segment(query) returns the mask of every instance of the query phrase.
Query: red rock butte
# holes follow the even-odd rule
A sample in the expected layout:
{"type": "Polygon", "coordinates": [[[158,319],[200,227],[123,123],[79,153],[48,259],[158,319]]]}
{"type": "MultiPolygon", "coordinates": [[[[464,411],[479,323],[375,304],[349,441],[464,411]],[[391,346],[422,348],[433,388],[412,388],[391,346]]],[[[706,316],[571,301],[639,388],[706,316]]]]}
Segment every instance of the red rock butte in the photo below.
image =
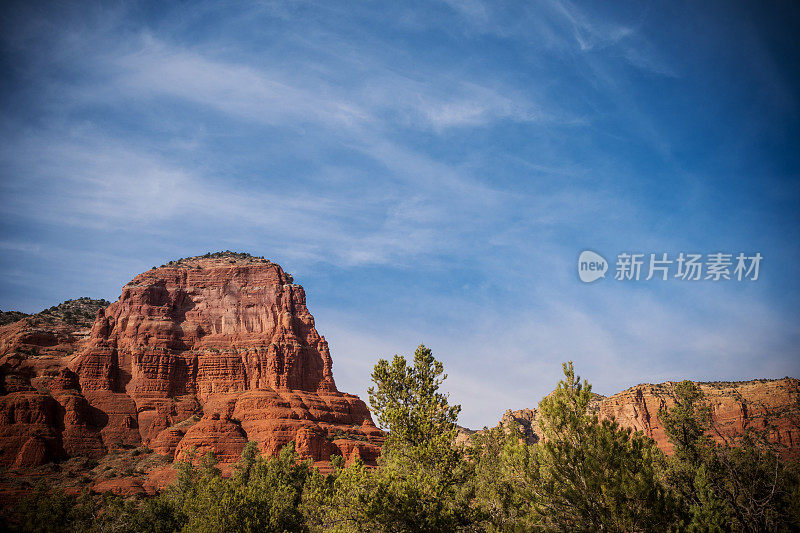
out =
{"type": "Polygon", "coordinates": [[[374,465],[384,438],[361,399],[336,389],[328,344],[316,331],[313,315],[307,310],[305,292],[278,264],[244,254],[220,253],[174,261],[139,275],[123,287],[119,300],[98,310],[90,332],[57,324],[38,335],[36,323],[27,318],[0,328],[0,369],[3,379],[0,400],[0,464],[22,467],[76,455],[99,457],[118,448],[142,445],[179,460],[194,446],[199,457],[211,450],[221,462],[235,462],[248,441],[255,441],[263,455],[273,455],[293,440],[300,455],[325,468],[332,454],[342,455],[348,462],[357,457],[374,465]]]}

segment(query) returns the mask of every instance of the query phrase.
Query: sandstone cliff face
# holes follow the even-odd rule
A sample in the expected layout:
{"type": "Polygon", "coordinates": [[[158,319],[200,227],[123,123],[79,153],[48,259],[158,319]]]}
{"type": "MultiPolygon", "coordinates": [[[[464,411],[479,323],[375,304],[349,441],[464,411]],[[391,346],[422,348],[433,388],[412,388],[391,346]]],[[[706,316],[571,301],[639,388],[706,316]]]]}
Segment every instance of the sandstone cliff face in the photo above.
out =
{"type": "MultiPolygon", "coordinates": [[[[787,456],[795,457],[800,456],[800,381],[791,377],[777,380],[760,380],[741,382],[698,383],[712,409],[712,426],[708,433],[718,442],[733,441],[749,429],[766,432],[768,440],[780,444],[787,456]]],[[[659,384],[641,384],[608,397],[596,395],[590,405],[590,411],[598,414],[601,419],[614,419],[623,427],[642,432],[653,439],[664,452],[672,454],[672,446],[665,433],[657,412],[662,408],[668,408],[675,404],[674,395],[675,381],[659,384]]],[[[539,425],[540,414],[537,409],[524,409],[516,411],[508,410],[497,425],[508,431],[520,431],[520,436],[530,443],[538,442],[543,436],[539,425]]],[[[464,442],[469,441],[469,432],[462,432],[459,439],[464,442]]]]}
{"type": "Polygon", "coordinates": [[[98,311],[90,332],[61,331],[33,332],[25,320],[0,327],[0,365],[4,386],[0,400],[0,464],[34,464],[75,454],[96,457],[120,448],[144,445],[178,460],[195,446],[200,454],[211,451],[223,462],[236,461],[248,439],[256,441],[264,454],[273,454],[294,439],[301,454],[324,466],[333,453],[374,463],[384,435],[373,424],[367,406],[355,396],[339,392],[334,382],[331,358],[326,340],[317,333],[302,290],[279,266],[266,260],[233,254],[218,255],[185,259],[142,273],[124,287],[118,301],[98,311]]]}
{"type": "MultiPolygon", "coordinates": [[[[800,453],[800,380],[789,378],[775,380],[761,380],[741,382],[698,383],[712,409],[712,426],[708,433],[718,441],[731,441],[749,429],[765,431],[770,440],[784,446],[787,455],[797,457],[800,453]]],[[[668,440],[658,415],[659,408],[674,406],[674,395],[675,381],[659,384],[646,384],[636,386],[602,400],[599,409],[600,416],[604,418],[614,418],[624,427],[643,432],[655,440],[659,447],[667,453],[672,453],[672,446],[668,440]]]]}

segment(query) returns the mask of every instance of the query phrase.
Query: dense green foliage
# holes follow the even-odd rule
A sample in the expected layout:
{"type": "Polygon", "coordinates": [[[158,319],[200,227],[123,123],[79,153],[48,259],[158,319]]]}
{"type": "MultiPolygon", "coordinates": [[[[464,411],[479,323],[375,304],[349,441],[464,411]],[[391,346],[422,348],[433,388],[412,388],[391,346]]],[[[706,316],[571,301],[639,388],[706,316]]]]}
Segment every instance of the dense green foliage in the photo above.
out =
{"type": "Polygon", "coordinates": [[[591,398],[591,386],[574,375],[573,365],[564,365],[565,380],[561,381],[555,391],[540,403],[544,442],[538,447],[535,462],[539,476],[532,488],[536,508],[543,522],[559,530],[651,531],[659,529],[661,524],[670,522],[674,513],[669,490],[661,484],[659,474],[663,457],[653,442],[642,434],[621,429],[615,421],[602,420],[588,411],[591,398]]]}
{"type": "Polygon", "coordinates": [[[675,387],[676,405],[670,409],[661,411],[660,417],[674,447],[674,458],[669,462],[668,481],[680,496],[683,503],[685,528],[691,531],[783,531],[796,530],[800,524],[800,473],[797,462],[782,461],[775,446],[767,442],[765,436],[769,429],[769,419],[762,420],[765,427],[758,431],[747,431],[732,443],[720,444],[711,439],[706,432],[711,426],[710,408],[704,400],[702,392],[693,382],[683,381],[675,387]]]}
{"type": "Polygon", "coordinates": [[[667,458],[648,437],[596,416],[590,384],[576,376],[571,362],[564,365],[564,379],[539,405],[541,442],[529,446],[516,431],[500,427],[474,435],[468,448],[456,443],[458,406],[450,406],[447,395],[439,390],[447,376],[429,348],[420,345],[411,364],[402,356],[378,362],[372,375],[374,385],[369,391],[371,407],[388,434],[377,469],[357,461],[347,467],[341,457],[332,457],[333,472],[324,475],[297,457],[293,445],[286,446],[276,458],[261,458],[254,442],[247,445],[231,477],[222,477],[212,456],[190,457],[178,466],[177,482],[157,497],[125,500],[116,496],[84,494],[76,498],[39,488],[15,510],[6,511],[5,523],[20,531],[174,532],[251,531],[415,532],[488,531],[792,531],[800,528],[800,475],[796,462],[782,460],[778,449],[763,438],[764,433],[746,433],[735,442],[719,444],[707,436],[712,427],[709,407],[699,387],[688,381],[675,386],[676,405],[659,413],[676,453],[667,458]]]}

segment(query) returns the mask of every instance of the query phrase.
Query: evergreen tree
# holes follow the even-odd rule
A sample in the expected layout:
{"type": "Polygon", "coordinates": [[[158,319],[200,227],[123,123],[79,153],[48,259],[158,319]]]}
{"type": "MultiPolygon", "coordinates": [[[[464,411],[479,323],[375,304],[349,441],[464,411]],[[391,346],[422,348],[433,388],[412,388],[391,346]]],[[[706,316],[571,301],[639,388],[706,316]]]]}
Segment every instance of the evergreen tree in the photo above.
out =
{"type": "Polygon", "coordinates": [[[565,379],[560,381],[556,390],[539,404],[544,442],[539,445],[534,457],[539,469],[538,479],[529,487],[536,511],[546,527],[564,531],[656,531],[668,529],[675,514],[673,499],[661,479],[662,455],[653,441],[642,434],[621,429],[615,421],[598,421],[597,415],[588,412],[592,397],[590,384],[575,375],[573,366],[570,362],[563,365],[565,379]]]}
{"type": "Polygon", "coordinates": [[[438,391],[447,376],[444,372],[443,364],[435,359],[431,350],[421,344],[415,352],[413,366],[409,366],[405,358],[396,354],[391,363],[381,358],[373,369],[372,379],[376,386],[368,388],[369,402],[380,426],[389,430],[387,441],[388,446],[408,445],[412,447],[423,446],[433,443],[445,443],[449,446],[456,433],[456,422],[461,409],[460,405],[449,406],[447,395],[438,391]]]}
{"type": "Polygon", "coordinates": [[[538,517],[533,504],[536,493],[535,488],[539,482],[539,466],[536,460],[537,445],[529,446],[514,428],[495,427],[473,435],[469,455],[475,466],[475,474],[472,480],[475,495],[473,503],[483,513],[482,529],[489,532],[512,531],[527,531],[538,529],[541,522],[538,517]]]}
{"type": "Polygon", "coordinates": [[[669,479],[682,498],[686,529],[692,531],[787,531],[800,529],[800,512],[798,500],[800,493],[800,481],[797,462],[781,459],[778,445],[768,442],[765,431],[753,432],[747,431],[740,437],[728,442],[718,443],[705,433],[712,427],[710,409],[701,389],[692,381],[684,381],[675,386],[675,404],[669,409],[662,409],[659,415],[669,438],[674,447],[674,455],[670,462],[669,479]]]}
{"type": "Polygon", "coordinates": [[[246,532],[268,532],[301,531],[306,529],[299,507],[306,478],[310,475],[310,464],[300,461],[294,449],[294,444],[290,443],[282,448],[277,458],[261,458],[254,444],[246,446],[235,472],[230,478],[222,478],[212,459],[208,456],[194,478],[194,486],[188,491],[183,508],[187,518],[183,530],[195,532],[239,531],[246,532]]]}
{"type": "Polygon", "coordinates": [[[471,466],[465,459],[463,450],[454,444],[457,417],[461,406],[449,406],[447,395],[438,391],[445,378],[442,363],[436,360],[429,348],[420,344],[415,353],[412,367],[403,356],[396,355],[391,363],[381,358],[371,375],[375,386],[369,389],[370,402],[379,422],[388,432],[377,471],[369,469],[359,462],[335,473],[335,478],[327,488],[317,480],[315,489],[324,501],[323,522],[334,531],[456,531],[468,527],[474,519],[468,480],[471,466]]]}

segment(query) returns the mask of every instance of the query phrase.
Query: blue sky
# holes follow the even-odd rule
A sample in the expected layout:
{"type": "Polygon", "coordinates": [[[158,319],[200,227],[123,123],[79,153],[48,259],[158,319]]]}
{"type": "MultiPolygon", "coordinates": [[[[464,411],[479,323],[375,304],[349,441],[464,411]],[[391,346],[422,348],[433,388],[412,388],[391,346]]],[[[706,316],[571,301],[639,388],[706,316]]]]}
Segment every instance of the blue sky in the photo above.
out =
{"type": "Polygon", "coordinates": [[[494,424],[506,408],[533,407],[558,381],[561,362],[570,359],[603,395],[640,383],[673,379],[726,380],[799,375],[800,96],[800,13],[791,3],[675,2],[654,3],[466,2],[333,2],[59,3],[26,2],[7,6],[0,18],[0,309],[35,312],[66,299],[85,295],[113,300],[135,274],[171,259],[225,249],[250,252],[277,261],[304,286],[319,330],[330,342],[338,388],[364,396],[376,358],[407,354],[423,341],[445,362],[452,401],[463,404],[461,423],[472,427],[494,424]],[[758,282],[615,281],[611,276],[588,285],[579,282],[575,262],[582,249],[595,250],[613,262],[618,252],[760,252],[764,257],[758,282]]]}

